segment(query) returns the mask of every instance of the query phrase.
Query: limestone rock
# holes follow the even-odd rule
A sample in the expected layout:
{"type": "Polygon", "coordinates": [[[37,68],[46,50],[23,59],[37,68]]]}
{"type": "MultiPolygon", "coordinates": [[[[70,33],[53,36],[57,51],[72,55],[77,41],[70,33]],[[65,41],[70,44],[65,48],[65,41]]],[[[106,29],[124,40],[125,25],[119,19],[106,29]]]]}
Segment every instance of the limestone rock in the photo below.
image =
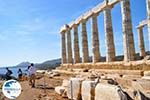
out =
{"type": "Polygon", "coordinates": [[[52,77],[60,76],[60,73],[54,72],[48,76],[50,77],[48,78],[54,78],[52,77]]]}
{"type": "Polygon", "coordinates": [[[94,81],[83,81],[82,84],[82,90],[81,88],[82,93],[81,91],[82,96],[82,100],[94,100],[95,94],[95,90],[96,82],[94,81]]]}
{"type": "Polygon", "coordinates": [[[67,94],[68,98],[70,99],[77,100],[81,100],[81,90],[82,78],[71,78],[69,81],[68,85],[67,94]]]}
{"type": "Polygon", "coordinates": [[[66,88],[62,86],[59,86],[55,87],[56,94],[57,93],[61,95],[64,93],[65,89],[66,88]]]}
{"type": "Polygon", "coordinates": [[[95,90],[95,100],[128,100],[127,97],[120,87],[112,85],[99,83],[96,87],[95,90]]]}

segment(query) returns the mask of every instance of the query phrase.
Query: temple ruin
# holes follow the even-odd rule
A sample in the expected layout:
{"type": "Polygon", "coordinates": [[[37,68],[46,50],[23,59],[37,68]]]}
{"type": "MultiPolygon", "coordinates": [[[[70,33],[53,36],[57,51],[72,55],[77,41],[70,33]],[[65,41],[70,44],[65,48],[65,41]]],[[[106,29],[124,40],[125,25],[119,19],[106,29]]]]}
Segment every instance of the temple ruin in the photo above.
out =
{"type": "MultiPolygon", "coordinates": [[[[104,1],[88,11],[83,14],[74,21],[70,23],[65,25],[60,29],[61,37],[61,44],[62,50],[61,48],[62,56],[62,66],[68,65],[71,64],[75,65],[80,64],[84,64],[88,63],[93,64],[99,63],[101,60],[101,56],[99,40],[98,23],[97,18],[101,12],[104,14],[104,27],[106,39],[106,63],[117,62],[116,59],[116,55],[114,37],[112,23],[111,11],[116,4],[120,3],[121,5],[122,24],[123,44],[124,54],[123,52],[124,60],[120,63],[126,63],[135,61],[136,55],[135,51],[134,36],[132,27],[132,23],[130,5],[130,0],[104,0],[104,1]],[[87,29],[86,24],[89,19],[92,19],[91,23],[92,37],[92,62],[89,61],[89,51],[87,33],[87,29]],[[80,57],[80,50],[79,43],[78,28],[80,24],[81,26],[81,33],[82,53],[82,57],[80,57]],[[73,33],[74,37],[73,40],[74,42],[72,43],[71,36],[71,32],[73,29],[73,33]],[[72,46],[73,44],[73,52],[72,50],[72,46]],[[79,59],[82,58],[82,61],[79,59]]],[[[144,41],[143,32],[143,27],[147,25],[148,26],[149,42],[150,44],[150,0],[147,0],[146,7],[147,5],[147,19],[139,23],[137,27],[138,34],[139,40],[140,55],[143,59],[147,56],[146,54],[144,41]]],[[[147,63],[148,62],[149,64],[149,60],[145,62],[147,63]]]]}

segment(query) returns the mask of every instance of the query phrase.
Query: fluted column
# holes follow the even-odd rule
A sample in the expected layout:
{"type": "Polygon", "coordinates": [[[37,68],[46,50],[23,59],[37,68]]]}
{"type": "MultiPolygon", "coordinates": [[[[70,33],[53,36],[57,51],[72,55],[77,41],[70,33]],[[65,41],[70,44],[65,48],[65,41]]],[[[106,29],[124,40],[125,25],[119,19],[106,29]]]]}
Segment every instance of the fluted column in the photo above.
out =
{"type": "Polygon", "coordinates": [[[92,17],[92,50],[93,54],[92,58],[93,56],[92,60],[93,58],[93,63],[99,62],[100,60],[100,56],[99,43],[99,35],[98,30],[97,17],[98,14],[93,14],[92,17]]]}
{"type": "Polygon", "coordinates": [[[61,59],[62,64],[65,64],[67,62],[66,59],[66,45],[65,32],[61,32],[61,43],[62,49],[61,54],[62,52],[62,61],[61,59]]]}
{"type": "Polygon", "coordinates": [[[75,24],[73,27],[74,31],[74,63],[79,63],[80,61],[80,56],[79,49],[79,45],[78,32],[78,25],[75,24]]]}
{"type": "Polygon", "coordinates": [[[104,22],[105,30],[106,44],[106,61],[109,62],[116,60],[115,59],[115,48],[114,41],[113,30],[112,23],[111,12],[111,8],[112,7],[108,6],[104,9],[104,22]]]}
{"type": "Polygon", "coordinates": [[[147,14],[148,24],[148,28],[149,40],[149,51],[150,49],[150,0],[146,0],[147,8],[147,14]]]}
{"type": "Polygon", "coordinates": [[[121,0],[121,4],[122,18],[122,23],[123,35],[123,39],[124,43],[123,41],[124,47],[124,61],[133,61],[135,58],[135,53],[134,40],[132,28],[131,12],[130,7],[130,0],[121,0]]]}
{"type": "Polygon", "coordinates": [[[81,22],[82,30],[82,55],[83,53],[82,60],[83,63],[89,62],[89,56],[88,43],[87,33],[86,24],[86,20],[82,20],[81,22]]]}
{"type": "Polygon", "coordinates": [[[139,44],[140,50],[140,56],[145,57],[145,47],[144,42],[143,31],[143,27],[140,27],[136,30],[138,30],[139,44]]]}
{"type": "Polygon", "coordinates": [[[67,35],[66,33],[67,37],[67,63],[73,63],[72,56],[72,47],[71,38],[71,34],[69,26],[67,26],[67,35]]]}

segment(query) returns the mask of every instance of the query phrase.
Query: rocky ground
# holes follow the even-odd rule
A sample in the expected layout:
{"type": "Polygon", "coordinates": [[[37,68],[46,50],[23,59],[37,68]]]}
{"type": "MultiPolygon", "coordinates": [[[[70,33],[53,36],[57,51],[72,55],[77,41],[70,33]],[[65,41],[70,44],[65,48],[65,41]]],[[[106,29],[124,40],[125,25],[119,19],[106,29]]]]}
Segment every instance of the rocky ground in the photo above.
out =
{"type": "MultiPolygon", "coordinates": [[[[98,98],[94,100],[98,100],[103,97],[106,98],[101,100],[127,100],[125,99],[119,99],[120,97],[118,94],[118,89],[121,91],[125,91],[132,99],[133,100],[150,100],[148,99],[139,99],[142,95],[138,93],[144,93],[144,95],[150,97],[150,71],[136,70],[118,70],[98,69],[89,69],[91,70],[85,69],[77,69],[57,70],[58,69],[48,72],[42,71],[38,71],[39,75],[38,73],[36,81],[36,86],[35,88],[31,88],[28,83],[28,81],[24,81],[20,82],[22,87],[22,91],[21,95],[15,100],[69,100],[66,96],[70,96],[71,99],[71,87],[67,87],[72,85],[73,89],[73,93],[74,98],[78,98],[79,97],[83,99],[81,100],[92,100],[94,99],[87,99],[90,98],[98,98]],[[70,89],[68,93],[66,89],[70,89]],[[113,94],[109,91],[114,91],[113,94]],[[121,89],[117,87],[120,85],[121,89]],[[134,95],[136,91],[138,94],[134,95]],[[99,95],[101,94],[107,94],[105,95],[99,95]],[[108,98],[111,97],[111,99],[106,99],[107,98],[108,98]],[[118,98],[116,99],[112,99],[113,98],[118,98]],[[93,91],[92,93],[89,91],[93,91]],[[137,98],[138,96],[138,99],[134,99],[137,98]],[[69,82],[73,81],[72,82],[72,83],[69,82]],[[65,94],[69,93],[68,94],[68,95],[65,94]],[[86,95],[88,96],[83,96],[86,95]]],[[[2,99],[3,97],[0,93],[0,100],[9,100],[6,98],[2,99]]],[[[80,100],[82,99],[78,99],[76,100],[80,100]]]]}
{"type": "MultiPolygon", "coordinates": [[[[28,81],[20,82],[22,87],[22,91],[21,95],[15,100],[68,100],[67,98],[63,98],[58,94],[56,93],[54,89],[55,89],[55,87],[60,85],[62,84],[62,80],[65,78],[67,78],[67,76],[65,75],[61,75],[53,78],[50,78],[46,76],[45,75],[45,79],[44,78],[38,79],[36,81],[36,86],[35,88],[31,88],[28,83],[28,81]],[[44,80],[45,80],[45,84],[47,85],[44,85],[44,80]],[[42,89],[45,88],[47,89],[42,89]]],[[[3,98],[5,99],[0,98],[0,100],[10,100],[6,98],[3,98]]]]}

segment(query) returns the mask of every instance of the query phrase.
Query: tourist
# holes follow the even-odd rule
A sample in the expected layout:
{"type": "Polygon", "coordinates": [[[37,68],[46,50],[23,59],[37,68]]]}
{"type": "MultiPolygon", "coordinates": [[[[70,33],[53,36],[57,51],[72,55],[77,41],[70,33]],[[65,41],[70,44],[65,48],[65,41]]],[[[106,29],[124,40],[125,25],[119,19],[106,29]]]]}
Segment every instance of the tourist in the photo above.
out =
{"type": "Polygon", "coordinates": [[[33,63],[32,62],[30,66],[28,66],[29,78],[30,85],[33,87],[35,87],[35,81],[36,75],[35,77],[36,71],[36,69],[33,63]]]}
{"type": "Polygon", "coordinates": [[[8,68],[6,68],[7,71],[5,75],[6,75],[6,80],[8,80],[12,79],[11,75],[13,74],[11,70],[8,68]]]}
{"type": "Polygon", "coordinates": [[[21,80],[22,78],[22,71],[19,67],[18,74],[18,79],[21,80]]]}

